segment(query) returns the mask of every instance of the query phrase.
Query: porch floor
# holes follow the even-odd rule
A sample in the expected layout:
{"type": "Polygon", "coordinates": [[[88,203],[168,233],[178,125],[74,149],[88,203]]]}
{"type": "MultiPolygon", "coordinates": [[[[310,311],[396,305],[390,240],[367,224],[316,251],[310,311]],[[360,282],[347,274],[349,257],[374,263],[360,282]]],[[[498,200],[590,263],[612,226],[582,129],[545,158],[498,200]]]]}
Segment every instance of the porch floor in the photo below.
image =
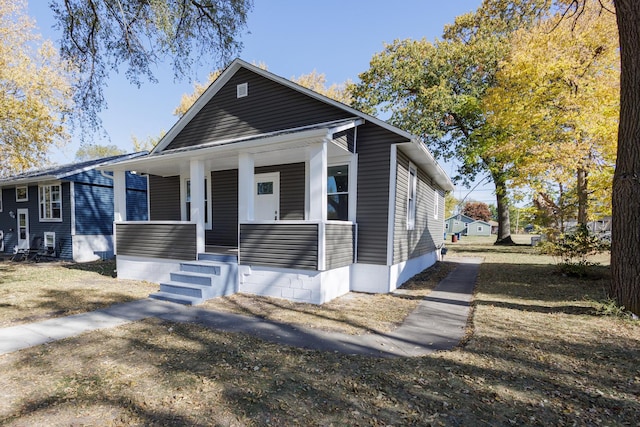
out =
{"type": "Polygon", "coordinates": [[[226,255],[233,255],[237,256],[238,254],[238,248],[236,247],[224,246],[206,245],[205,248],[205,253],[217,254],[226,255]]]}

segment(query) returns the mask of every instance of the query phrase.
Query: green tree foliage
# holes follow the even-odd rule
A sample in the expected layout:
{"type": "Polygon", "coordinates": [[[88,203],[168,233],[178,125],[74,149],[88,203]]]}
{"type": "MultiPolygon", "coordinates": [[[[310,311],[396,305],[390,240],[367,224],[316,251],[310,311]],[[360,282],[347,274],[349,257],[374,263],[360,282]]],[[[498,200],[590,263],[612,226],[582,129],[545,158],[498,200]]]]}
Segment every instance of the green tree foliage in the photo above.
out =
{"type": "Polygon", "coordinates": [[[355,101],[354,106],[372,114],[391,113],[390,122],[419,136],[438,157],[448,159],[455,158],[460,164],[457,179],[469,183],[481,170],[489,173],[496,188],[499,227],[497,243],[510,243],[507,185],[512,173],[512,159],[498,154],[494,149],[501,141],[497,130],[487,123],[486,111],[482,109],[482,100],[488,89],[494,85],[500,61],[507,56],[509,49],[509,38],[514,31],[532,25],[549,5],[547,1],[525,0],[516,1],[496,0],[485,0],[477,11],[456,18],[455,23],[445,28],[443,40],[432,43],[425,40],[397,40],[371,59],[369,70],[360,75],[361,82],[351,88],[355,101]]]}
{"type": "Polygon", "coordinates": [[[102,158],[119,155],[126,154],[126,151],[122,149],[115,145],[105,145],[94,144],[82,146],[78,149],[75,156],[77,161],[83,161],[102,158]]]}
{"type": "Polygon", "coordinates": [[[449,218],[455,214],[458,208],[458,206],[460,202],[458,199],[453,196],[453,194],[448,192],[445,196],[445,218],[449,218]]]}
{"type": "Polygon", "coordinates": [[[241,49],[241,43],[237,40],[246,23],[247,15],[254,4],[251,0],[51,0],[50,5],[62,34],[60,44],[62,57],[77,64],[80,70],[80,78],[76,86],[75,101],[92,125],[98,125],[97,114],[104,105],[103,89],[112,70],[124,69],[127,77],[132,84],[140,85],[144,80],[155,81],[154,70],[166,60],[170,60],[176,79],[189,75],[194,67],[203,63],[214,65],[223,65],[241,49]]]}
{"type": "Polygon", "coordinates": [[[26,3],[22,0],[0,0],[0,175],[8,175],[20,172],[45,162],[47,152],[52,145],[61,145],[67,142],[67,136],[64,125],[64,117],[72,109],[70,77],[67,64],[59,58],[51,42],[43,40],[35,31],[35,24],[26,14],[26,3]]]}
{"type": "Polygon", "coordinates": [[[163,129],[158,137],[149,136],[143,139],[139,139],[134,135],[132,135],[132,146],[134,152],[139,152],[144,151],[151,152],[153,149],[164,136],[167,133],[163,129]]]}

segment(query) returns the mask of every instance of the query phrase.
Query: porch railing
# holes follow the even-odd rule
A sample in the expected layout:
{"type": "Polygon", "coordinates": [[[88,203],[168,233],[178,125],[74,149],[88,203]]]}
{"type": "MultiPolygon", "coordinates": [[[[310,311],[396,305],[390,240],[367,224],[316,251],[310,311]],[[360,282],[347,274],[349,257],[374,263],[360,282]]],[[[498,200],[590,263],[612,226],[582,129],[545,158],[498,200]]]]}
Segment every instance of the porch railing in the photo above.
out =
{"type": "Polygon", "coordinates": [[[114,223],[115,243],[116,255],[183,260],[193,260],[197,259],[196,234],[196,224],[190,222],[168,221],[149,221],[141,222],[128,221],[114,223]]]}

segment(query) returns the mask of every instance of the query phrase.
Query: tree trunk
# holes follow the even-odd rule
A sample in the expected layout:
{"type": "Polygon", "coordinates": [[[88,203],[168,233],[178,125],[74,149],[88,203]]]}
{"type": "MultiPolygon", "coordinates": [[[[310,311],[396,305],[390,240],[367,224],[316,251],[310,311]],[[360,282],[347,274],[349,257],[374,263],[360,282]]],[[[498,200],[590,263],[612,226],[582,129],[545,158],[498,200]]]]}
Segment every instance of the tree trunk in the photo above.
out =
{"type": "Polygon", "coordinates": [[[577,185],[578,207],[578,215],[577,219],[579,225],[587,225],[588,219],[587,213],[588,211],[588,185],[587,172],[584,168],[580,167],[577,170],[577,185]]]}
{"type": "Polygon", "coordinates": [[[612,239],[611,262],[612,279],[610,286],[610,295],[618,304],[640,316],[640,91],[640,49],[640,2],[636,0],[614,0],[620,41],[621,65],[621,102],[616,167],[613,181],[612,204],[612,239]]]}
{"type": "Polygon", "coordinates": [[[497,239],[495,243],[497,245],[513,245],[514,243],[510,234],[510,224],[509,205],[506,193],[506,183],[502,176],[496,174],[492,174],[494,183],[496,188],[497,209],[498,219],[498,228],[497,239]]]}

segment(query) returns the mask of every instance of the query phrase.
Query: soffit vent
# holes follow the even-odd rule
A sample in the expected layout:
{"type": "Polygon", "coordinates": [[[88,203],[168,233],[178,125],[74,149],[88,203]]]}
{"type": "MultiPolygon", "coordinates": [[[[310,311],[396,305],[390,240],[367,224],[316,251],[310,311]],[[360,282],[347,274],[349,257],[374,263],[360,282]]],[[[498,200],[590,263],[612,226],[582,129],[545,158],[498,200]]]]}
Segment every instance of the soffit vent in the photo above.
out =
{"type": "Polygon", "coordinates": [[[248,83],[237,84],[237,98],[240,98],[248,96],[248,83]]]}

